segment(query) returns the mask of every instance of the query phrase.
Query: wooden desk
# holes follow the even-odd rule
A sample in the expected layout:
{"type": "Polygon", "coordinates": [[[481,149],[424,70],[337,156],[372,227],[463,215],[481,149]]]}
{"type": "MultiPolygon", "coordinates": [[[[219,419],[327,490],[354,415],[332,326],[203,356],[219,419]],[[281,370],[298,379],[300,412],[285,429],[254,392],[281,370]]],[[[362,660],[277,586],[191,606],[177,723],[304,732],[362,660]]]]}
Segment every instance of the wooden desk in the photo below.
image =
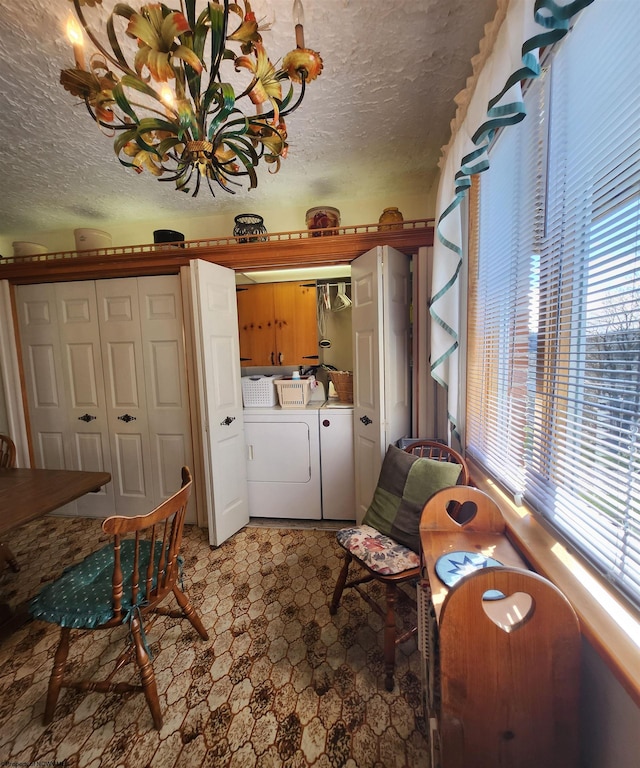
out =
{"type": "Polygon", "coordinates": [[[92,491],[96,491],[111,480],[111,474],[104,472],[87,472],[81,471],[13,468],[0,470],[0,537],[12,529],[44,515],[92,491]]]}
{"type": "MultiPolygon", "coordinates": [[[[111,474],[104,472],[95,472],[17,468],[0,469],[0,537],[9,531],[57,509],[89,492],[96,491],[111,480],[111,474]]],[[[26,608],[15,613],[8,604],[0,601],[0,637],[6,636],[27,620],[26,608]]]]}

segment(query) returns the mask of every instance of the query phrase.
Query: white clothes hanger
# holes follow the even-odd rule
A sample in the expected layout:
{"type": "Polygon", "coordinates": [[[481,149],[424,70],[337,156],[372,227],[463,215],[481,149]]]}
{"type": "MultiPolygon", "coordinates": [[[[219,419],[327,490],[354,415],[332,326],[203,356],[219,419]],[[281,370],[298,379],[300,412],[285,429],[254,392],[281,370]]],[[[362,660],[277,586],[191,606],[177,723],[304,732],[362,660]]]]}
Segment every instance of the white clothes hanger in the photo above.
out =
{"type": "Polygon", "coordinates": [[[333,304],[333,311],[340,311],[349,308],[352,304],[351,299],[347,296],[346,291],[346,282],[338,282],[337,294],[333,304]]]}

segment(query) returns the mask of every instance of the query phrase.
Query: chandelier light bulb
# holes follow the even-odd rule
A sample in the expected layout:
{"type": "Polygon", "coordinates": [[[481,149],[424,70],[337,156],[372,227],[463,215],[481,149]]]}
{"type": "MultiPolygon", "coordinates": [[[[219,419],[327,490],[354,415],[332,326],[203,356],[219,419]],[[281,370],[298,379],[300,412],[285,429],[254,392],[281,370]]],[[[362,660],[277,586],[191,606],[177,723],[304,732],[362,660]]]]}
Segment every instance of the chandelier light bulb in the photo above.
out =
{"type": "Polygon", "coordinates": [[[160,96],[163,103],[170,109],[175,110],[176,106],[176,102],[175,95],[172,89],[167,85],[162,85],[160,96]]]}
{"type": "Polygon", "coordinates": [[[74,16],[70,16],[67,21],[66,30],[67,37],[73,47],[75,64],[78,69],[84,69],[84,41],[82,28],[74,16]]]}
{"type": "Polygon", "coordinates": [[[295,28],[296,44],[298,48],[305,48],[304,39],[304,9],[301,0],[294,0],[293,7],[293,19],[295,28]]]}

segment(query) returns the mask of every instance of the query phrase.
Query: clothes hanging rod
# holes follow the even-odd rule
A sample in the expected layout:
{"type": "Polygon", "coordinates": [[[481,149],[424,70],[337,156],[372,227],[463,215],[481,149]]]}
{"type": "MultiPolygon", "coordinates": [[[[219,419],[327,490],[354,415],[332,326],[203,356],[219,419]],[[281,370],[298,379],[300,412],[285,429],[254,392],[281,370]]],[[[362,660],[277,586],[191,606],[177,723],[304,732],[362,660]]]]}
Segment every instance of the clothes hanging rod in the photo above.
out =
{"type": "Polygon", "coordinates": [[[346,286],[350,286],[351,282],[350,278],[346,278],[337,282],[324,282],[318,281],[317,284],[318,287],[325,285],[329,287],[333,287],[338,288],[340,284],[344,284],[346,286]]]}

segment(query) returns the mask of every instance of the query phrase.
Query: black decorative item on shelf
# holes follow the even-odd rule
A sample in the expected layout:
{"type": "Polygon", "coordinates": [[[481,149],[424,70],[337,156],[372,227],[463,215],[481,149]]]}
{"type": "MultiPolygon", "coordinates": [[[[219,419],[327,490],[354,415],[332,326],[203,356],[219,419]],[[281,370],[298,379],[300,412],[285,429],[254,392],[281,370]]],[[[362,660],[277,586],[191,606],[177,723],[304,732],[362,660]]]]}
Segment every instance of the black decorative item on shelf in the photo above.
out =
{"type": "Polygon", "coordinates": [[[240,243],[259,241],[265,241],[269,238],[260,235],[266,235],[267,231],[264,225],[262,217],[258,215],[246,213],[235,217],[235,224],[233,232],[234,236],[238,237],[240,243]]]}
{"type": "Polygon", "coordinates": [[[184,243],[185,237],[183,233],[168,229],[160,229],[158,230],[154,230],[154,244],[174,244],[178,247],[184,248],[185,247],[184,243]]]}

